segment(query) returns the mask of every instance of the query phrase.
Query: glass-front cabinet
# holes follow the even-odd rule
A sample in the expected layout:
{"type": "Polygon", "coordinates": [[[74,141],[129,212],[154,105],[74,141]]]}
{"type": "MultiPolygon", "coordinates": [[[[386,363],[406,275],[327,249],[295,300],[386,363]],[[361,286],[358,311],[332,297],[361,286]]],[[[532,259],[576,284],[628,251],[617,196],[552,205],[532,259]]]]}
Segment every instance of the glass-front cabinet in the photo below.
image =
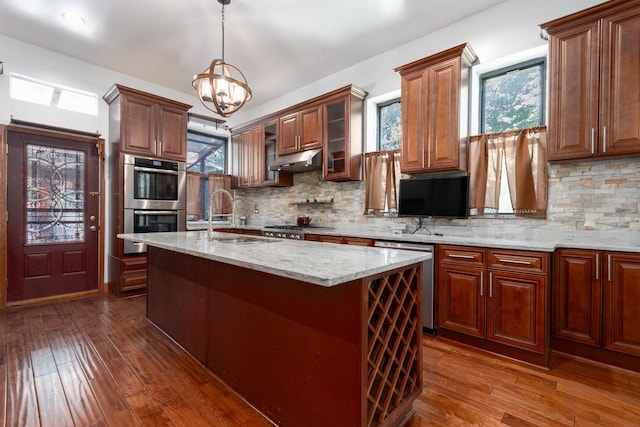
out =
{"type": "Polygon", "coordinates": [[[341,101],[326,106],[327,122],[327,142],[326,149],[327,163],[326,174],[338,174],[343,175],[346,171],[345,159],[346,145],[346,100],[341,101]]]}
{"type": "Polygon", "coordinates": [[[277,183],[277,172],[269,170],[269,165],[277,159],[277,153],[276,149],[277,145],[277,121],[274,120],[269,122],[264,123],[262,127],[262,139],[263,143],[262,147],[264,153],[263,157],[263,183],[277,183]]]}
{"type": "Polygon", "coordinates": [[[350,85],[336,92],[335,96],[323,103],[323,119],[325,128],[324,137],[324,179],[332,181],[362,180],[363,113],[365,92],[356,86],[350,85]]]}

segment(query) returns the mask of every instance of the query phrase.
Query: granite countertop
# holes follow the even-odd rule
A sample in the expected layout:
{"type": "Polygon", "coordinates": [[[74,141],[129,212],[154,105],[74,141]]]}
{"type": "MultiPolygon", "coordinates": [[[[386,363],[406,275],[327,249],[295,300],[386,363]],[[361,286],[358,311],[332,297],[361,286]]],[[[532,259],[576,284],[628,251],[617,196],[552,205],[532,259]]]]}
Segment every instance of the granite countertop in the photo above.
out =
{"type": "Polygon", "coordinates": [[[414,234],[408,233],[394,233],[387,227],[363,226],[356,226],[348,227],[341,226],[333,228],[326,227],[310,228],[306,230],[306,234],[320,234],[370,238],[378,240],[383,240],[430,244],[447,244],[505,249],[553,252],[559,248],[566,248],[613,251],[640,253],[640,233],[631,231],[571,231],[544,229],[490,229],[440,226],[430,229],[431,234],[424,230],[420,230],[414,234]]]}
{"type": "MultiPolygon", "coordinates": [[[[517,229],[505,228],[501,229],[491,228],[486,229],[478,227],[472,228],[449,226],[430,227],[430,231],[420,230],[414,234],[408,233],[393,233],[389,227],[364,224],[338,224],[325,226],[321,225],[305,228],[305,234],[314,234],[368,238],[381,240],[429,244],[447,244],[505,249],[553,252],[559,248],[566,248],[630,252],[640,253],[640,233],[628,230],[594,231],[571,231],[547,229],[517,229]]],[[[235,229],[261,230],[262,226],[258,224],[252,225],[236,226],[235,229]]]]}
{"type": "Polygon", "coordinates": [[[327,287],[362,278],[423,261],[432,257],[430,253],[370,247],[366,247],[281,239],[217,232],[212,233],[212,239],[208,239],[206,232],[189,231],[183,232],[118,234],[119,238],[145,243],[152,246],[213,260],[327,287]]]}

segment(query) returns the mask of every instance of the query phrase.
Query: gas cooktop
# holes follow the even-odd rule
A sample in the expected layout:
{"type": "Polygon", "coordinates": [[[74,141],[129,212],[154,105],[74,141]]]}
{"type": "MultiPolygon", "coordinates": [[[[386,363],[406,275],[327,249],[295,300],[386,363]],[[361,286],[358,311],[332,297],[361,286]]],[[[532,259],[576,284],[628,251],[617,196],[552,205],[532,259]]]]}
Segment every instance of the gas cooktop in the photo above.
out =
{"type": "Polygon", "coordinates": [[[287,224],[283,224],[279,225],[268,225],[262,228],[262,235],[267,237],[288,238],[286,239],[304,240],[304,227],[295,225],[287,224]]]}

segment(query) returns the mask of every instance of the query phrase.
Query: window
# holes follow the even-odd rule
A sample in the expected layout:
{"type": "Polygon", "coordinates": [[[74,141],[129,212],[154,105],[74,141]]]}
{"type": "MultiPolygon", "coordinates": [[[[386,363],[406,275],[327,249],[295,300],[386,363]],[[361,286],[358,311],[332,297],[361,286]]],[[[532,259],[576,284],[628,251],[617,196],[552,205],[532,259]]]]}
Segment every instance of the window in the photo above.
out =
{"type": "Polygon", "coordinates": [[[494,133],[503,131],[536,127],[544,124],[545,98],[545,78],[546,62],[544,57],[520,63],[485,73],[480,76],[480,133],[494,133]]]}
{"type": "Polygon", "coordinates": [[[10,77],[10,97],[14,99],[38,104],[66,110],[76,112],[94,115],[98,113],[97,95],[92,93],[38,80],[33,78],[17,74],[11,72],[10,77]]]}
{"type": "MultiPolygon", "coordinates": [[[[470,131],[472,135],[492,134],[541,126],[545,125],[546,97],[546,59],[548,50],[547,44],[516,53],[512,55],[472,66],[471,83],[471,104],[470,131]]],[[[510,189],[506,173],[501,173],[499,182],[495,183],[499,188],[500,199],[497,204],[494,214],[513,216],[510,189]]],[[[496,161],[501,162],[500,169],[507,170],[507,158],[497,156],[496,161]]]]}
{"type": "Polygon", "coordinates": [[[377,110],[378,124],[378,151],[385,151],[399,149],[400,147],[402,131],[401,126],[401,104],[400,99],[396,99],[378,104],[377,110]]]}
{"type": "Polygon", "coordinates": [[[207,134],[199,132],[193,130],[189,130],[187,136],[187,156],[186,171],[198,172],[206,174],[211,173],[225,173],[226,167],[226,157],[227,139],[222,137],[207,134]]]}
{"type": "MultiPolygon", "coordinates": [[[[208,134],[189,129],[187,136],[187,153],[186,170],[189,176],[196,178],[195,182],[188,182],[187,189],[188,219],[195,220],[204,219],[208,217],[209,193],[209,180],[208,178],[210,174],[224,174],[226,170],[227,158],[227,138],[208,134]]],[[[187,178],[190,181],[194,178],[187,178]]]]}

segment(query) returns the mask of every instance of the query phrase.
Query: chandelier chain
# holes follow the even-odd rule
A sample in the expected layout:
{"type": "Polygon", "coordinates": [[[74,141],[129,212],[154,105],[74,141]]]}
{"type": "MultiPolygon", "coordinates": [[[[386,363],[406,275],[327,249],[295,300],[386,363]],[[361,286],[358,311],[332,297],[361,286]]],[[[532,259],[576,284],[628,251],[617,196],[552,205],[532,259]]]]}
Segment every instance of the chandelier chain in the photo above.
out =
{"type": "Polygon", "coordinates": [[[224,55],[225,37],[225,12],[224,14],[225,5],[223,1],[222,6],[222,54],[222,60],[224,63],[225,53],[224,55]]]}

